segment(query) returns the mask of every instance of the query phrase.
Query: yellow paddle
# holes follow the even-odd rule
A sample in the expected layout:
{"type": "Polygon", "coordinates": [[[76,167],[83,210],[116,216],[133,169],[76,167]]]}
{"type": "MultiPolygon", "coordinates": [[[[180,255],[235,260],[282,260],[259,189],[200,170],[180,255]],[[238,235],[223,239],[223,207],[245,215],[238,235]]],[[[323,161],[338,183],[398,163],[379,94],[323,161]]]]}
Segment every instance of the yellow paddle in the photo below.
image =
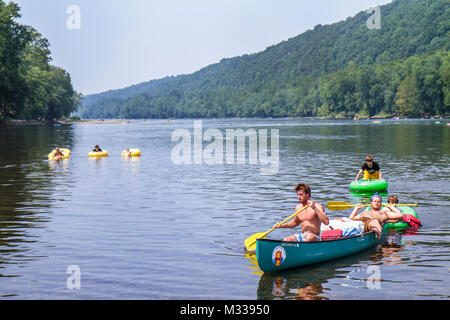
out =
{"type": "MultiPolygon", "coordinates": [[[[247,251],[255,251],[256,249],[256,239],[260,238],[264,238],[271,232],[276,228],[271,228],[270,230],[264,233],[258,233],[254,234],[246,239],[244,243],[245,243],[245,247],[247,251]]],[[[302,208],[278,224],[280,224],[280,225],[284,223],[292,218],[300,212],[304,210],[310,206],[308,205],[302,208]]]]}
{"type": "MultiPolygon", "coordinates": [[[[344,210],[355,207],[357,205],[346,202],[338,201],[331,201],[327,203],[327,208],[330,210],[344,210]]],[[[417,207],[418,204],[416,203],[412,204],[392,204],[395,206],[413,206],[417,207]]],[[[371,204],[370,204],[365,204],[367,205],[362,205],[366,207],[371,206],[371,204]]],[[[382,206],[386,206],[388,204],[382,204],[382,206]]]]}

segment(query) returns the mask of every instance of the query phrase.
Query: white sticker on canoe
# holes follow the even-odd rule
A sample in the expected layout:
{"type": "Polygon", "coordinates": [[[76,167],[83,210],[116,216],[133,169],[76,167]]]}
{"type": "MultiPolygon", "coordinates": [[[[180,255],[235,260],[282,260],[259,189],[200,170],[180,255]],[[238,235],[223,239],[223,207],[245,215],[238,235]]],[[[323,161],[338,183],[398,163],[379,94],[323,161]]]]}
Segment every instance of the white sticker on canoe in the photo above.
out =
{"type": "Polygon", "coordinates": [[[272,261],[275,266],[279,266],[284,263],[284,262],[286,258],[286,253],[284,248],[280,246],[278,246],[273,250],[272,257],[272,261]]]}

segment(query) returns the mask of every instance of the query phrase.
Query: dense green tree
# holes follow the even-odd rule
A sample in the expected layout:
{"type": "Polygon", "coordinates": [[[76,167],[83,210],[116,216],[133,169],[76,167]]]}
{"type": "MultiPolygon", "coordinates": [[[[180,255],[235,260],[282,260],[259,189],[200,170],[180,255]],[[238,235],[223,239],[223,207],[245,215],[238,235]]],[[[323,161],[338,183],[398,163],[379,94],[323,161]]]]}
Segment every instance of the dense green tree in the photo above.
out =
{"type": "Polygon", "coordinates": [[[410,116],[416,115],[418,110],[420,106],[419,95],[419,91],[417,87],[417,84],[413,76],[408,76],[401,82],[398,88],[398,100],[395,102],[398,109],[399,114],[403,115],[410,116]]]}
{"type": "Polygon", "coordinates": [[[443,102],[445,113],[448,113],[448,110],[450,110],[450,64],[448,60],[441,66],[440,73],[442,81],[444,100],[444,104],[443,102]]]}
{"type": "Polygon", "coordinates": [[[80,94],[76,93],[73,89],[70,76],[65,70],[49,65],[51,60],[48,40],[32,27],[19,24],[16,20],[20,17],[20,8],[15,2],[6,3],[0,0],[0,122],[4,123],[9,119],[41,119],[52,123],[55,118],[67,116],[72,112],[76,110],[82,98],[80,94]]]}
{"type": "Polygon", "coordinates": [[[7,117],[15,113],[23,106],[24,98],[24,93],[26,85],[25,81],[20,72],[22,52],[26,46],[28,39],[27,29],[15,21],[20,17],[20,10],[18,5],[12,2],[6,3],[0,0],[0,122],[5,122],[7,117]]]}

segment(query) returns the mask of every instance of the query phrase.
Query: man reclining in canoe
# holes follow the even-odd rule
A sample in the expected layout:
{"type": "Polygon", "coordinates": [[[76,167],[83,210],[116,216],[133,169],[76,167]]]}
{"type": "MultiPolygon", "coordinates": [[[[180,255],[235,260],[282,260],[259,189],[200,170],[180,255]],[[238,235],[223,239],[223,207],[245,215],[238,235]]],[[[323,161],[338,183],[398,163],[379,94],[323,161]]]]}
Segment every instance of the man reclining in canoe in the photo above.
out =
{"type": "Polygon", "coordinates": [[[328,226],[329,220],[322,205],[314,201],[310,200],[311,191],[309,186],[305,183],[300,183],[295,188],[300,204],[296,208],[296,212],[309,204],[309,207],[296,215],[291,222],[283,224],[275,224],[273,228],[294,228],[301,224],[301,233],[286,237],[282,241],[303,242],[320,241],[320,230],[321,222],[328,226]]]}
{"type": "Polygon", "coordinates": [[[402,218],[403,214],[398,208],[393,205],[388,204],[385,208],[381,209],[382,199],[380,195],[376,193],[376,194],[372,196],[371,203],[371,211],[364,211],[357,215],[359,210],[365,206],[361,205],[356,205],[349,217],[350,219],[358,221],[364,221],[364,232],[371,231],[375,231],[376,237],[379,239],[382,233],[382,225],[388,220],[394,219],[398,219],[402,218]]]}

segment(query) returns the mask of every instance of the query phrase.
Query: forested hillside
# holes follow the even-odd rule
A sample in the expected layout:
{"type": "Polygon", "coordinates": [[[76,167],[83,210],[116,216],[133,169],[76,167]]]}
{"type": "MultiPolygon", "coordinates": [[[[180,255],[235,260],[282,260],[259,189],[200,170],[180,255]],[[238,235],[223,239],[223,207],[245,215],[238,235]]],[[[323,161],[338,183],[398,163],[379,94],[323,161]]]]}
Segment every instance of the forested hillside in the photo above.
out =
{"type": "Polygon", "coordinates": [[[77,109],[82,96],[73,91],[70,75],[64,69],[53,66],[49,63],[51,59],[48,40],[42,36],[39,32],[30,26],[23,25],[17,22],[20,17],[20,9],[17,3],[0,1],[0,124],[12,119],[39,120],[45,120],[49,122],[68,115],[77,109]]]}
{"type": "Polygon", "coordinates": [[[331,116],[347,117],[357,113],[364,116],[385,115],[425,116],[448,115],[450,100],[449,84],[450,80],[450,9],[450,0],[395,0],[389,4],[381,6],[381,29],[370,29],[366,26],[370,15],[363,11],[352,17],[332,25],[318,26],[298,36],[268,48],[262,52],[223,60],[191,74],[151,81],[123,89],[84,97],[81,115],[85,118],[236,117],[331,116]]]}

